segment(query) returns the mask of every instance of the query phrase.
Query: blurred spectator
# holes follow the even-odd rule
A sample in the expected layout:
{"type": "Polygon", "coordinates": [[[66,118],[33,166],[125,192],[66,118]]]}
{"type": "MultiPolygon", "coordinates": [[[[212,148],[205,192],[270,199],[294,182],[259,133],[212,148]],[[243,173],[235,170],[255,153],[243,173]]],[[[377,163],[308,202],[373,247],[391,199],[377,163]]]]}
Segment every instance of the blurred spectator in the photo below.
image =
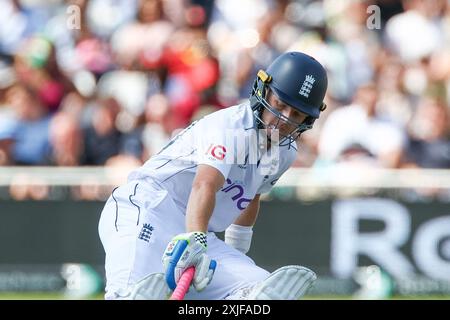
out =
{"type": "Polygon", "coordinates": [[[100,79],[98,85],[98,95],[103,98],[113,97],[121,105],[122,111],[132,117],[137,117],[143,113],[148,89],[151,84],[149,77],[144,72],[138,71],[115,70],[104,74],[100,79]]]}
{"type": "Polygon", "coordinates": [[[171,110],[174,129],[186,126],[190,121],[191,118],[201,105],[206,104],[218,104],[216,93],[216,85],[219,78],[219,64],[212,52],[206,37],[206,30],[200,27],[188,26],[175,32],[171,37],[163,53],[162,62],[167,71],[167,75],[164,85],[164,92],[167,96],[171,110]]]}
{"type": "Polygon", "coordinates": [[[0,4],[1,5],[0,16],[0,21],[3,21],[0,25],[0,52],[12,55],[16,52],[22,41],[30,31],[29,28],[29,22],[19,1],[9,0],[2,0],[0,4]]]}
{"type": "Polygon", "coordinates": [[[408,146],[406,154],[406,162],[405,166],[412,166],[424,168],[450,168],[450,123],[449,110],[443,102],[444,101],[434,98],[428,97],[424,97],[420,102],[418,107],[409,126],[409,131],[412,138],[408,146]]]}
{"type": "Polygon", "coordinates": [[[87,127],[83,129],[83,135],[84,139],[83,143],[84,147],[82,164],[91,165],[104,165],[109,158],[118,154],[120,150],[120,146],[121,134],[114,125],[120,108],[116,104],[110,103],[108,106],[106,101],[98,101],[98,104],[94,104],[91,119],[91,121],[87,127]]]}
{"type": "MultiPolygon", "coordinates": [[[[245,99],[251,93],[245,89],[240,87],[241,84],[246,85],[249,69],[258,68],[252,65],[260,63],[255,57],[248,57],[247,51],[251,52],[254,47],[258,44],[260,37],[257,30],[258,20],[268,15],[271,8],[275,9],[276,3],[272,1],[262,0],[249,0],[245,1],[233,0],[216,0],[213,5],[209,27],[207,30],[207,39],[219,62],[221,71],[221,77],[218,82],[217,92],[219,101],[225,105],[230,105],[236,103],[241,97],[239,92],[245,92],[245,99]]],[[[259,55],[263,55],[265,60],[272,53],[260,50],[259,55]]]]}
{"type": "Polygon", "coordinates": [[[427,0],[403,0],[402,2],[405,12],[399,14],[392,17],[386,24],[386,35],[387,45],[398,54],[400,58],[407,62],[417,61],[429,55],[440,47],[443,42],[442,34],[434,20],[441,12],[445,5],[445,0],[425,1],[427,0]]]}
{"type": "Polygon", "coordinates": [[[406,138],[401,129],[388,119],[383,118],[377,114],[376,107],[378,96],[378,91],[375,85],[371,83],[360,87],[357,91],[352,104],[337,110],[330,114],[325,123],[322,132],[319,143],[319,156],[322,160],[334,162],[352,145],[358,144],[364,148],[375,157],[382,167],[395,168],[399,166],[406,138]]]}
{"type": "Polygon", "coordinates": [[[14,64],[17,75],[20,81],[30,87],[36,94],[41,103],[46,107],[48,111],[53,111],[57,110],[65,94],[76,91],[75,87],[69,78],[65,76],[58,66],[56,59],[56,54],[54,45],[49,40],[44,37],[32,37],[27,40],[16,56],[14,64]]]}
{"type": "MultiPolygon", "coordinates": [[[[11,160],[14,164],[30,165],[43,165],[48,163],[48,155],[50,146],[49,137],[49,130],[50,118],[45,107],[39,101],[34,93],[30,88],[20,84],[15,84],[6,91],[5,96],[5,102],[12,109],[12,113],[3,117],[0,129],[0,140],[4,141],[3,143],[9,151],[11,160]]],[[[4,148],[3,153],[9,154],[4,148]]]]}
{"type": "Polygon", "coordinates": [[[77,44],[75,49],[75,53],[82,67],[87,70],[91,72],[98,77],[100,76],[112,67],[113,62],[108,44],[101,40],[93,37],[88,37],[79,40],[77,44]]]}
{"type": "Polygon", "coordinates": [[[346,147],[341,153],[337,159],[335,164],[333,164],[333,168],[341,169],[346,170],[346,169],[351,170],[377,168],[381,167],[380,163],[376,156],[371,153],[367,148],[358,143],[354,143],[346,147]]]}
{"type": "Polygon", "coordinates": [[[163,49],[175,28],[173,24],[166,18],[162,0],[139,0],[138,7],[137,20],[124,25],[114,33],[111,39],[111,45],[117,62],[126,69],[135,68],[141,66],[152,69],[157,68],[162,55],[163,49]]]}
{"type": "Polygon", "coordinates": [[[81,164],[80,161],[83,149],[83,142],[82,133],[77,118],[68,113],[60,112],[53,117],[50,126],[50,135],[51,151],[50,160],[51,164],[59,166],[77,166],[81,164]]]}
{"type": "Polygon", "coordinates": [[[169,103],[166,97],[161,94],[151,96],[147,103],[145,114],[146,123],[143,129],[143,134],[142,138],[145,152],[144,159],[147,159],[158,152],[169,142],[171,130],[171,125],[169,121],[171,116],[170,111],[169,103]]]}
{"type": "Polygon", "coordinates": [[[377,112],[381,115],[390,119],[399,125],[404,128],[412,117],[413,109],[411,104],[413,99],[408,93],[407,85],[406,82],[408,82],[406,69],[399,58],[385,50],[381,50],[376,62],[376,84],[380,94],[379,95],[377,106],[377,112]]]}
{"type": "Polygon", "coordinates": [[[86,25],[93,34],[98,38],[108,38],[118,28],[129,21],[133,20],[136,10],[138,0],[129,0],[125,1],[115,0],[84,0],[86,7],[86,13],[84,18],[87,20],[86,25]]]}
{"type": "Polygon", "coordinates": [[[270,40],[270,37],[273,27],[279,19],[282,13],[281,8],[276,8],[278,9],[264,15],[257,22],[256,31],[259,36],[259,40],[255,46],[250,48],[245,48],[239,52],[237,62],[235,79],[237,86],[239,89],[239,96],[241,99],[246,98],[250,95],[254,82],[255,75],[258,71],[271,63],[280,53],[273,45],[270,40]]]}
{"type": "Polygon", "coordinates": [[[141,159],[142,149],[139,133],[131,132],[127,134],[120,132],[116,127],[117,116],[120,110],[119,104],[113,99],[103,99],[94,104],[90,123],[83,130],[84,144],[82,163],[88,165],[104,165],[111,157],[116,156],[122,153],[133,156],[138,159],[141,159]]]}
{"type": "Polygon", "coordinates": [[[43,31],[46,23],[51,17],[55,15],[59,7],[63,4],[63,0],[52,0],[54,1],[38,0],[29,1],[21,0],[0,0],[0,20],[2,23],[0,26],[0,52],[9,55],[15,54],[22,44],[22,41],[36,33],[43,31]]]}
{"type": "Polygon", "coordinates": [[[370,1],[344,1],[338,2],[330,0],[324,0],[324,6],[326,19],[325,24],[327,28],[323,37],[326,42],[327,46],[321,46],[320,52],[328,67],[331,71],[331,89],[330,94],[343,105],[349,103],[355,92],[361,83],[366,83],[374,80],[373,68],[374,60],[379,53],[380,45],[377,30],[372,31],[368,29],[367,22],[368,17],[367,10],[370,1]]]}

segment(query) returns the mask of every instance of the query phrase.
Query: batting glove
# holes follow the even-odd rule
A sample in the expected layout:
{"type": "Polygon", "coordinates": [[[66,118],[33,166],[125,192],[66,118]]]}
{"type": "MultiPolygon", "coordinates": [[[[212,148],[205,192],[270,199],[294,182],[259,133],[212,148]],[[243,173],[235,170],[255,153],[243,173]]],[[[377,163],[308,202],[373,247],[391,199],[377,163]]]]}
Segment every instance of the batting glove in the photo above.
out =
{"type": "Polygon", "coordinates": [[[168,285],[171,290],[174,290],[181,276],[185,270],[192,266],[195,266],[195,273],[193,281],[194,288],[198,291],[202,291],[211,282],[216,266],[216,261],[209,258],[206,253],[207,247],[207,235],[203,232],[192,232],[177,235],[170,241],[163,255],[163,263],[165,271],[165,278],[168,285]]]}

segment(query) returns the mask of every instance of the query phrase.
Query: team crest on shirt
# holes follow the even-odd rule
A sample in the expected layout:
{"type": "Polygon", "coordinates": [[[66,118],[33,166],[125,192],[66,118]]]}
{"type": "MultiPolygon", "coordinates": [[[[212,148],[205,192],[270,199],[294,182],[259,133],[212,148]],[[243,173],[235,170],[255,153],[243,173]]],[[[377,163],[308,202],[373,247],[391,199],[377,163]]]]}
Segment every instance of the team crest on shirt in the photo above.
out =
{"type": "Polygon", "coordinates": [[[149,242],[152,234],[154,230],[154,227],[147,223],[144,223],[140,232],[138,238],[147,242],[149,242]]]}

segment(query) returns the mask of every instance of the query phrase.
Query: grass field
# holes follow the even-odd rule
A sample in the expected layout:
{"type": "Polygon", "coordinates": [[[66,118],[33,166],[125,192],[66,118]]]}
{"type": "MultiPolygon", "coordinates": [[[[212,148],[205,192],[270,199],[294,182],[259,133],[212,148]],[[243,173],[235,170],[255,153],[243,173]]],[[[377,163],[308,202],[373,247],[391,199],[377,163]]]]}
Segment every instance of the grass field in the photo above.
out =
{"type": "MultiPolygon", "coordinates": [[[[80,300],[80,299],[76,299],[68,297],[60,293],[38,293],[40,292],[33,293],[9,292],[0,293],[0,300],[80,300]]],[[[82,300],[103,300],[103,294],[100,294],[86,298],[81,299],[82,300]]]]}
{"type": "MultiPolygon", "coordinates": [[[[86,298],[78,299],[67,297],[62,294],[58,293],[24,293],[7,292],[3,293],[0,293],[0,300],[102,300],[104,295],[100,294],[86,298]]],[[[450,295],[422,295],[420,296],[395,296],[387,300],[450,300],[450,295]]],[[[351,296],[333,295],[328,296],[306,296],[304,300],[356,300],[351,296]]]]}

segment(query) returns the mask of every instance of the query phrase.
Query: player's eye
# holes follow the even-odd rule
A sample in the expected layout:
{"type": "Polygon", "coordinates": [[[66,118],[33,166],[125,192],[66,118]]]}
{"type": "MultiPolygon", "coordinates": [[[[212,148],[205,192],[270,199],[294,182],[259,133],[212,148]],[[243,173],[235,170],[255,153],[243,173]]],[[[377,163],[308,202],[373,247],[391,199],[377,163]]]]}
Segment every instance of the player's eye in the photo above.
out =
{"type": "Polygon", "coordinates": [[[285,105],[277,101],[276,104],[277,111],[278,110],[283,111],[286,107],[285,105]]]}

